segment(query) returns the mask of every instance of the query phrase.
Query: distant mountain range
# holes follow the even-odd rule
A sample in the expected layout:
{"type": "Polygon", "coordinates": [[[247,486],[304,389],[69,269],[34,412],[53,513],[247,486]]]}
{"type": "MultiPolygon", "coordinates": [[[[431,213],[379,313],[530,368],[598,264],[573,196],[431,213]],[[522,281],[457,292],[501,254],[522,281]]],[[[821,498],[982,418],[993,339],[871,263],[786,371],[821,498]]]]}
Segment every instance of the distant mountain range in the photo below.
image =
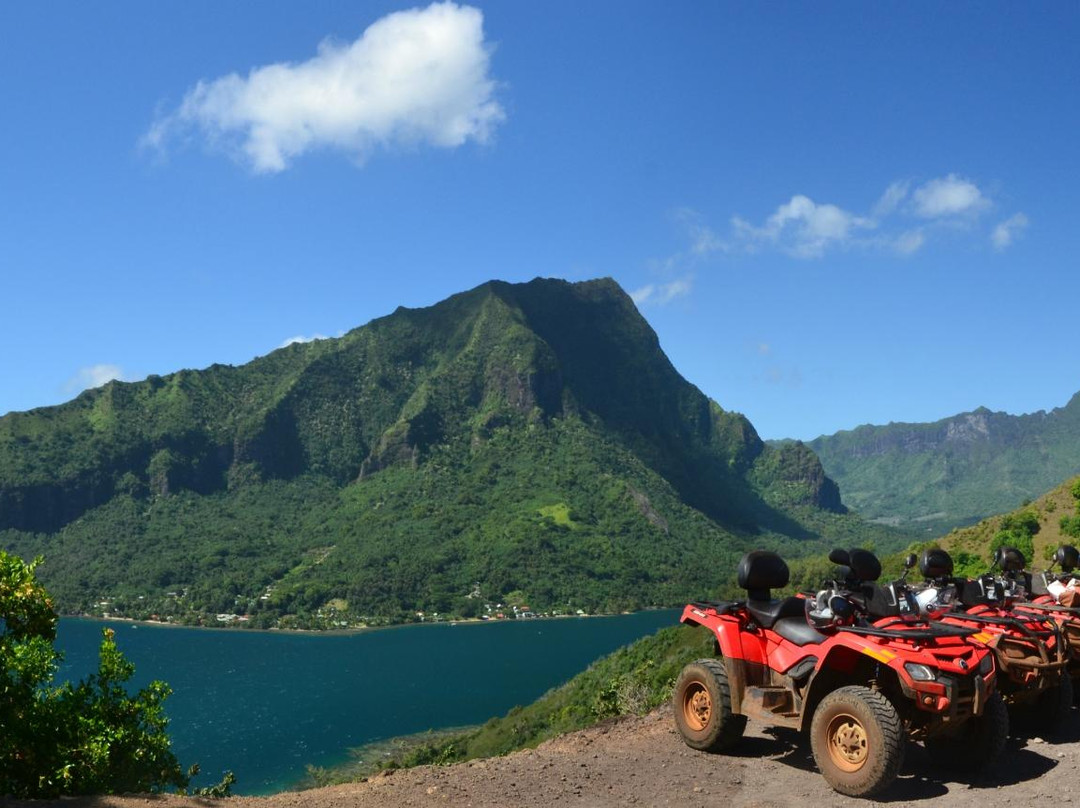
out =
{"type": "Polygon", "coordinates": [[[980,409],[927,424],[892,423],[886,426],[864,426],[815,439],[806,444],[817,454],[828,476],[838,482],[844,504],[868,519],[935,535],[1017,508],[1022,502],[1036,498],[1080,472],[1080,392],[1062,408],[1017,416],[980,409]]]}
{"type": "Polygon", "coordinates": [[[904,538],[845,513],[837,486],[805,445],[766,446],[745,417],[724,410],[678,374],[628,296],[610,279],[576,284],[540,279],[522,285],[491,282],[426,309],[402,309],[338,338],[292,345],[239,367],[217,365],[133,383],[112,382],[63,405],[0,417],[0,546],[24,555],[44,554],[41,577],[64,610],[192,621],[323,627],[392,622],[433,615],[480,616],[491,610],[595,611],[675,604],[711,593],[730,580],[736,558],[749,547],[770,545],[796,557],[868,537],[880,546],[899,547],[904,538]]]}

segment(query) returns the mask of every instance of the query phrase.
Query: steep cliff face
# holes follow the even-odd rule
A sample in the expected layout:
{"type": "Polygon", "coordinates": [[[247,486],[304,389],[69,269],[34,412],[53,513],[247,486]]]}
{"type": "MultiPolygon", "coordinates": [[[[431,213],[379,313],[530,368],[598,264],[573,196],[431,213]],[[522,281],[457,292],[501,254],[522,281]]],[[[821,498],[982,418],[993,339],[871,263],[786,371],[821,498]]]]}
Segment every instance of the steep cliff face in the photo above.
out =
{"type": "Polygon", "coordinates": [[[947,529],[1015,508],[1022,500],[1033,498],[1080,471],[1080,394],[1075,395],[1065,407],[1018,416],[981,408],[929,424],[890,424],[886,426],[861,426],[854,430],[818,438],[810,443],[829,475],[839,483],[846,504],[869,518],[898,523],[919,523],[930,531],[947,529]]]}
{"type": "MultiPolygon", "coordinates": [[[[416,467],[432,449],[496,427],[571,415],[587,419],[627,443],[698,506],[710,511],[711,498],[731,503],[724,486],[746,488],[743,478],[765,448],[748,420],[719,408],[680,376],[662,352],[656,336],[621,289],[612,280],[578,284],[539,280],[519,286],[494,282],[424,310],[401,310],[338,339],[286,348],[244,366],[182,372],[137,383],[112,382],[63,406],[0,418],[0,527],[51,533],[114,495],[127,474],[158,496],[189,490],[207,494],[252,480],[289,479],[308,473],[328,476],[342,484],[397,464],[416,467]]],[[[747,489],[734,499],[753,498],[747,489]]]]}
{"type": "Polygon", "coordinates": [[[553,599],[584,588],[603,589],[611,599],[626,591],[673,592],[749,542],[821,538],[818,516],[842,512],[835,485],[806,446],[769,448],[743,415],[726,411],[679,375],[629,297],[610,279],[579,283],[539,279],[526,284],[488,283],[425,309],[401,309],[341,337],[283,348],[241,367],[216,366],[87,391],[67,405],[0,417],[0,539],[51,554],[66,580],[59,592],[107,591],[119,575],[166,584],[185,580],[210,603],[223,591],[260,601],[267,592],[290,592],[307,609],[332,596],[400,611],[421,603],[446,603],[445,580],[495,581],[505,593],[541,579],[552,581],[533,599],[553,599]],[[123,568],[97,561],[109,551],[129,560],[123,568]]]}

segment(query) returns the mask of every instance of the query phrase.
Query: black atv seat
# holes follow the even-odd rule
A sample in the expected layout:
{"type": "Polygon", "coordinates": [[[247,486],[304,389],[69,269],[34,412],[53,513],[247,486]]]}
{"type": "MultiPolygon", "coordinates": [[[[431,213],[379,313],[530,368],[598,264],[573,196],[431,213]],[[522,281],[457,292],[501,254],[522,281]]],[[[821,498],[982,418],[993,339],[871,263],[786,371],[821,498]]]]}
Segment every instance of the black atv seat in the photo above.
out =
{"type": "Polygon", "coordinates": [[[805,616],[801,619],[792,616],[777,620],[773,626],[773,630],[783,638],[800,647],[810,644],[816,644],[824,642],[828,636],[820,632],[806,621],[805,616]]]}
{"type": "Polygon", "coordinates": [[[1047,582],[1044,574],[1035,574],[1030,576],[1029,584],[1027,587],[1029,593],[1033,596],[1040,596],[1050,594],[1047,586],[1047,582]]]}
{"type": "Polygon", "coordinates": [[[806,600],[796,597],[789,597],[784,599],[763,601],[751,600],[746,601],[746,608],[758,625],[764,628],[772,628],[777,621],[786,618],[798,617],[806,624],[806,600]]]}
{"type": "Polygon", "coordinates": [[[881,585],[871,584],[866,587],[866,607],[867,613],[872,620],[888,617],[895,617],[901,614],[900,603],[895,601],[890,591],[881,585]]]}
{"type": "Polygon", "coordinates": [[[997,605],[1000,601],[1000,594],[992,577],[988,576],[983,576],[979,578],[965,581],[959,588],[958,600],[966,609],[976,605],[997,605]],[[988,590],[992,586],[996,590],[993,598],[989,597],[988,590]]]}

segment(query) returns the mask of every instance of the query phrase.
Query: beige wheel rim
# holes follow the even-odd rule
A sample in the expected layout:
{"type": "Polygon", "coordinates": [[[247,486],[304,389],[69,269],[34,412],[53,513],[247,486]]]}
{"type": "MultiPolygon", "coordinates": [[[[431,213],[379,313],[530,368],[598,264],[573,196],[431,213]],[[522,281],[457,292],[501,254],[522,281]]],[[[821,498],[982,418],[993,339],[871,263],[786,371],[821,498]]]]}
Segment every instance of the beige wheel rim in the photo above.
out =
{"type": "Polygon", "coordinates": [[[826,738],[830,760],[840,769],[846,772],[855,772],[865,764],[869,754],[867,733],[861,722],[855,717],[847,713],[834,716],[828,724],[826,738]]]}
{"type": "Polygon", "coordinates": [[[685,689],[682,703],[685,722],[694,732],[700,732],[708,726],[713,708],[711,696],[706,688],[700,682],[693,682],[685,689]]]}

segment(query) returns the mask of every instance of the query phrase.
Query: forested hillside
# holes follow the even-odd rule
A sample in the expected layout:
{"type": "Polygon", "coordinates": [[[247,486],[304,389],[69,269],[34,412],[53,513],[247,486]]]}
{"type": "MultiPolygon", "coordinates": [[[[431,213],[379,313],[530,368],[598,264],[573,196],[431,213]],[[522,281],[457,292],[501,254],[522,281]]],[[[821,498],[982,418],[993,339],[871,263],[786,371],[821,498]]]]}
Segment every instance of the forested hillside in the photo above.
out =
{"type": "Polygon", "coordinates": [[[933,423],[866,426],[818,438],[808,444],[818,456],[827,474],[839,483],[845,505],[869,519],[937,535],[958,526],[970,524],[994,514],[1010,511],[1080,472],[1080,392],[1063,407],[1019,416],[979,409],[933,423]]]}
{"type": "Polygon", "coordinates": [[[9,551],[47,557],[39,575],[66,611],[194,621],[323,627],[392,622],[433,615],[480,616],[489,610],[595,611],[675,604],[728,584],[735,559],[750,546],[774,546],[794,557],[858,537],[891,547],[902,541],[884,527],[869,528],[843,510],[838,489],[806,446],[766,447],[748,420],[713,403],[678,374],[628,296],[611,280],[575,284],[540,279],[521,286],[492,282],[423,310],[402,309],[338,338],[292,345],[240,367],[216,366],[89,390],[68,404],[0,417],[0,543],[9,551]]]}

